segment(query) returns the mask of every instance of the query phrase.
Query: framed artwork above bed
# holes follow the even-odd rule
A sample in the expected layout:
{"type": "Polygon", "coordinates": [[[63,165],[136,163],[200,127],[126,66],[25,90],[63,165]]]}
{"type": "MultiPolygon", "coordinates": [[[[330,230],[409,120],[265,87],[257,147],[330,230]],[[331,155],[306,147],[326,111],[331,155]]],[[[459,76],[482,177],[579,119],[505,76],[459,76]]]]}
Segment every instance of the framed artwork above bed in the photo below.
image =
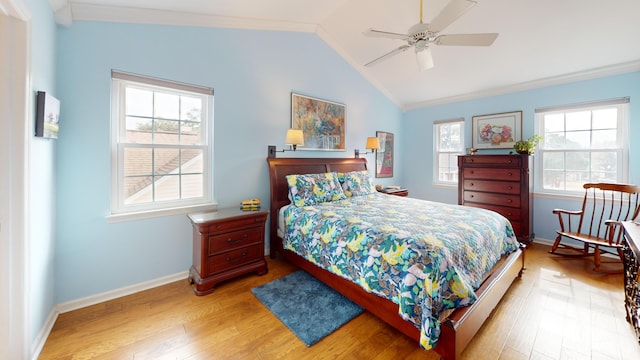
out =
{"type": "Polygon", "coordinates": [[[345,151],[345,130],[346,108],[344,104],[319,99],[298,94],[291,92],[292,115],[291,128],[302,130],[304,135],[304,145],[297,149],[303,150],[345,151]]]}
{"type": "Polygon", "coordinates": [[[380,178],[393,177],[394,149],[394,134],[387,132],[377,131],[376,135],[379,141],[380,147],[376,152],[376,168],[375,177],[380,178]]]}

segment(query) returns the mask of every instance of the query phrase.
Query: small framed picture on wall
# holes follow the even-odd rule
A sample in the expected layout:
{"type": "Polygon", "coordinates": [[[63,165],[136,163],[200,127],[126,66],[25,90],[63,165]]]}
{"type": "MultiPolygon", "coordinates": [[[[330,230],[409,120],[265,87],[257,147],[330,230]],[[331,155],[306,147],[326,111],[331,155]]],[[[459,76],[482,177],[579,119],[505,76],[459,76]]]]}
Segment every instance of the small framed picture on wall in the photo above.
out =
{"type": "Polygon", "coordinates": [[[375,178],[382,178],[393,177],[394,149],[394,134],[387,132],[377,131],[376,135],[378,138],[380,146],[376,153],[376,169],[375,178]]]}

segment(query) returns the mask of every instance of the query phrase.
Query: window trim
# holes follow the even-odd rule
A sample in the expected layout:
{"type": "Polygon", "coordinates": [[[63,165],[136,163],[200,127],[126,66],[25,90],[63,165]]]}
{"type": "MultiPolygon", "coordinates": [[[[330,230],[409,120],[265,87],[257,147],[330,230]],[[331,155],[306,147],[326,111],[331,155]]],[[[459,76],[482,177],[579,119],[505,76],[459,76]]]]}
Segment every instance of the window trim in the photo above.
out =
{"type": "MultiPolygon", "coordinates": [[[[629,128],[630,124],[629,111],[629,97],[624,97],[612,99],[539,108],[535,109],[535,120],[534,129],[535,133],[540,134],[544,137],[544,129],[542,129],[542,122],[545,114],[556,113],[565,113],[574,110],[587,110],[592,111],[600,108],[617,107],[619,112],[618,117],[617,135],[620,140],[620,148],[612,149],[606,149],[618,152],[619,158],[617,166],[619,170],[618,174],[619,178],[618,182],[625,183],[629,181],[629,128]]],[[[545,152],[555,152],[554,150],[544,150],[544,138],[539,145],[535,158],[536,175],[534,181],[534,191],[536,193],[554,196],[580,196],[584,194],[584,190],[557,190],[544,188],[544,181],[543,160],[545,152]]],[[[596,148],[589,148],[590,152],[599,150],[596,148]]]]}
{"type": "Polygon", "coordinates": [[[442,153],[453,154],[457,153],[460,155],[464,155],[465,138],[465,118],[464,117],[434,121],[433,124],[433,147],[434,155],[432,184],[432,186],[451,187],[458,188],[458,178],[456,178],[452,181],[444,181],[440,180],[439,175],[440,164],[439,161],[439,155],[442,153]],[[440,131],[440,125],[449,124],[453,123],[460,123],[460,141],[461,147],[460,152],[444,151],[439,151],[440,141],[439,137],[440,131]]]}
{"type": "MultiPolygon", "coordinates": [[[[213,113],[213,89],[205,87],[138,75],[112,70],[111,91],[111,137],[110,141],[111,153],[111,178],[110,213],[106,217],[109,222],[116,222],[179,214],[184,214],[188,212],[214,210],[218,207],[214,199],[213,169],[211,164],[213,157],[213,113]],[[125,89],[131,85],[149,90],[168,91],[175,94],[199,95],[203,98],[202,109],[201,128],[202,144],[194,147],[202,148],[203,175],[203,196],[195,199],[163,201],[131,206],[125,205],[122,197],[123,177],[121,166],[124,155],[124,149],[130,147],[131,143],[124,143],[119,141],[122,135],[122,122],[125,117],[125,89]]],[[[178,148],[190,148],[187,144],[178,148]]]]}

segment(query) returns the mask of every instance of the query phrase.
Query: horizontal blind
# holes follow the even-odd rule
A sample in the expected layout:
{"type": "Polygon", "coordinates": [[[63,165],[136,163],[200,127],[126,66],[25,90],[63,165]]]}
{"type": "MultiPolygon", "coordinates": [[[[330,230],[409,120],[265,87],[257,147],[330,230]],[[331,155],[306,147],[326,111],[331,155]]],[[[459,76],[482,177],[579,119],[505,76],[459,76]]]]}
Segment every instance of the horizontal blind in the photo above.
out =
{"type": "Polygon", "coordinates": [[[446,120],[442,120],[434,121],[433,124],[436,125],[448,123],[457,122],[464,122],[464,118],[460,117],[462,118],[450,119],[446,120]]]}
{"type": "Polygon", "coordinates": [[[630,102],[630,97],[621,97],[623,98],[618,98],[606,100],[589,102],[566,105],[555,106],[540,108],[535,109],[535,113],[539,113],[555,111],[561,111],[584,107],[593,107],[611,105],[616,105],[630,102]]]}
{"type": "Polygon", "coordinates": [[[117,79],[147,84],[150,85],[159,86],[206,95],[214,95],[214,88],[190,84],[157,78],[124,72],[116,70],[112,70],[111,73],[112,79],[117,79]]]}

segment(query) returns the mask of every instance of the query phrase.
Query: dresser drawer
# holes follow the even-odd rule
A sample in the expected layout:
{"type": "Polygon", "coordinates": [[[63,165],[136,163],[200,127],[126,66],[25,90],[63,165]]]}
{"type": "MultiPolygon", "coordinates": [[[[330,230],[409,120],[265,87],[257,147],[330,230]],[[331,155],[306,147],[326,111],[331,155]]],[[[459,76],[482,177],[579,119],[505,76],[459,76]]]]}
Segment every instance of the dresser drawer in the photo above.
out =
{"type": "Polygon", "coordinates": [[[463,174],[465,179],[478,179],[497,180],[520,181],[520,172],[518,169],[500,168],[463,168],[463,174]]]}
{"type": "Polygon", "coordinates": [[[218,233],[224,231],[234,230],[253,225],[259,224],[261,225],[265,223],[266,219],[266,215],[262,216],[255,216],[239,217],[235,219],[228,219],[224,221],[220,221],[206,225],[201,228],[202,233],[208,232],[209,233],[218,233]]]}
{"type": "Polygon", "coordinates": [[[481,203],[468,203],[464,205],[467,206],[482,208],[493,211],[500,214],[509,220],[512,224],[517,221],[521,218],[522,213],[520,208],[507,207],[481,203]]]}
{"type": "Polygon", "coordinates": [[[463,157],[463,164],[468,165],[474,164],[483,165],[508,166],[512,166],[518,168],[521,166],[521,156],[505,155],[491,155],[487,156],[479,155],[474,156],[467,156],[463,157]]]}
{"type": "Polygon", "coordinates": [[[212,274],[230,269],[254,261],[262,259],[264,255],[262,244],[258,244],[247,247],[234,250],[224,253],[212,256],[209,257],[209,273],[212,274]]]}
{"type": "MultiPolygon", "coordinates": [[[[467,202],[471,202],[492,205],[500,206],[515,207],[520,207],[520,197],[513,195],[505,195],[501,194],[480,192],[472,191],[465,191],[463,197],[464,201],[464,205],[467,205],[467,202]]],[[[486,206],[484,205],[481,206],[486,208],[486,206]]]]}
{"type": "Polygon", "coordinates": [[[463,180],[463,190],[493,192],[507,194],[520,194],[520,185],[519,183],[503,181],[479,180],[463,180]]]}
{"type": "Polygon", "coordinates": [[[261,243],[263,235],[262,231],[262,227],[257,226],[250,228],[244,229],[216,235],[211,235],[208,237],[209,247],[208,255],[212,255],[221,252],[226,251],[256,243],[261,243]]]}

